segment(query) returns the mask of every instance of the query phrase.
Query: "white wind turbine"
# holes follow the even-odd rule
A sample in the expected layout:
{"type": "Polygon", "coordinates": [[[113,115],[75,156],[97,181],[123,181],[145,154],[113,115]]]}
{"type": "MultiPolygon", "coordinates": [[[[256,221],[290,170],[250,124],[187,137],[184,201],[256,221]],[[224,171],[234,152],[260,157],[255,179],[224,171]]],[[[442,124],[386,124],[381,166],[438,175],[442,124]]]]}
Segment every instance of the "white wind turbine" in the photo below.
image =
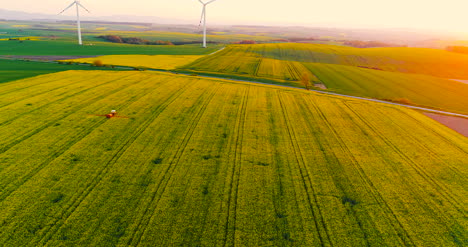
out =
{"type": "Polygon", "coordinates": [[[59,15],[61,14],[70,8],[74,5],[76,5],[77,23],[78,41],[79,45],[82,45],[81,29],[80,20],[79,11],[79,7],[81,7],[89,13],[91,12],[85,8],[80,2],[80,0],[74,0],[69,6],[59,13],[59,15]]]}
{"type": "Polygon", "coordinates": [[[202,0],[198,0],[203,6],[203,8],[200,22],[199,26],[203,23],[203,48],[204,48],[208,47],[206,45],[206,6],[211,3],[217,0],[212,0],[206,3],[205,4],[202,0]]]}

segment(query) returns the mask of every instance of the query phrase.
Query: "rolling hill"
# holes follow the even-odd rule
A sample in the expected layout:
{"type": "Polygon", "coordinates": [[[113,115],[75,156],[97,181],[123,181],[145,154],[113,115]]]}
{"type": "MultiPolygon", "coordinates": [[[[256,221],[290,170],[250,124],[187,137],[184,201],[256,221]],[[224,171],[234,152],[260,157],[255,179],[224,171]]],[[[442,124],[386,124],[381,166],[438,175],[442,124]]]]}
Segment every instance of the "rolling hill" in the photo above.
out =
{"type": "Polygon", "coordinates": [[[301,79],[302,74],[308,74],[312,82],[324,84],[331,91],[346,94],[387,100],[408,102],[413,104],[463,113],[468,113],[468,109],[466,101],[468,97],[468,85],[463,83],[450,80],[445,78],[463,78],[468,71],[468,55],[451,53],[446,51],[416,48],[369,48],[365,49],[324,45],[300,44],[288,44],[230,45],[223,50],[212,55],[204,57],[181,68],[182,71],[205,73],[218,76],[237,77],[246,80],[252,79],[261,81],[265,79],[302,88],[301,79]]]}
{"type": "Polygon", "coordinates": [[[463,79],[468,79],[468,55],[450,52],[444,50],[421,48],[409,48],[405,47],[391,48],[357,48],[340,46],[317,44],[281,43],[279,44],[233,45],[231,45],[216,55],[216,59],[220,59],[234,57],[253,57],[268,58],[291,61],[317,63],[336,64],[374,68],[381,70],[395,72],[422,74],[444,78],[463,79]]]}

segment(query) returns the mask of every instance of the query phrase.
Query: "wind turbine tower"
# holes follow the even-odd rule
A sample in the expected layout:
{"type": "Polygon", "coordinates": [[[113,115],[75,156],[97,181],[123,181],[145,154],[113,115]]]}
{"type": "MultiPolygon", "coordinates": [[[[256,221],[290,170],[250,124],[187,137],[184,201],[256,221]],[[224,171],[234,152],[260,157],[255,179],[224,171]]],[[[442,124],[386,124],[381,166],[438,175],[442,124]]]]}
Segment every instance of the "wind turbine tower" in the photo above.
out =
{"type": "Polygon", "coordinates": [[[80,0],[74,0],[69,6],[59,13],[59,15],[61,14],[70,8],[74,5],[76,5],[77,23],[78,41],[79,45],[82,45],[81,29],[80,20],[79,9],[80,7],[87,11],[89,13],[91,12],[85,8],[80,2],[80,0]]]}
{"type": "Polygon", "coordinates": [[[198,0],[203,6],[203,8],[200,22],[199,26],[203,23],[203,48],[204,48],[208,47],[206,45],[206,6],[211,3],[217,0],[212,0],[208,2],[204,3],[202,0],[198,0]]]}

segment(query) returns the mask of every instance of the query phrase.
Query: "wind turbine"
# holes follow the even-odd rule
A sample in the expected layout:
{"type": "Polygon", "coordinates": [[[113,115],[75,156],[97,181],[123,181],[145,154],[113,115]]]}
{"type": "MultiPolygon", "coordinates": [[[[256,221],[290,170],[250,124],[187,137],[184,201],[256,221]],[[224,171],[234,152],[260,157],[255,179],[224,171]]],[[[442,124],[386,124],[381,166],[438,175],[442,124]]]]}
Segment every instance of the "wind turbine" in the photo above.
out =
{"type": "Polygon", "coordinates": [[[81,7],[89,13],[91,12],[85,8],[80,2],[80,0],[74,0],[69,6],[59,13],[59,15],[61,14],[70,8],[74,5],[76,5],[77,23],[78,41],[79,45],[82,45],[81,29],[80,20],[79,11],[79,7],[81,7]]]}
{"type": "Polygon", "coordinates": [[[204,48],[208,47],[206,45],[206,6],[211,3],[217,0],[212,0],[206,3],[205,4],[202,0],[198,0],[203,6],[202,14],[201,17],[199,26],[203,23],[203,48],[204,48]]]}

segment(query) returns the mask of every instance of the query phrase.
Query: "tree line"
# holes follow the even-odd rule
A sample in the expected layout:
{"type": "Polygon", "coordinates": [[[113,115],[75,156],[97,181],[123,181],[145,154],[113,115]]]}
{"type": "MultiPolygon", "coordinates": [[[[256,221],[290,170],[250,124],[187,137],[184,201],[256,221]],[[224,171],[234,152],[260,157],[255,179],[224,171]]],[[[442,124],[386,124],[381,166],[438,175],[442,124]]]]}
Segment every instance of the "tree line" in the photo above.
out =
{"type": "Polygon", "coordinates": [[[97,37],[114,43],[137,44],[142,45],[175,45],[170,41],[164,41],[160,40],[154,41],[147,40],[136,37],[123,37],[115,35],[102,35],[104,36],[99,36],[97,37]]]}

